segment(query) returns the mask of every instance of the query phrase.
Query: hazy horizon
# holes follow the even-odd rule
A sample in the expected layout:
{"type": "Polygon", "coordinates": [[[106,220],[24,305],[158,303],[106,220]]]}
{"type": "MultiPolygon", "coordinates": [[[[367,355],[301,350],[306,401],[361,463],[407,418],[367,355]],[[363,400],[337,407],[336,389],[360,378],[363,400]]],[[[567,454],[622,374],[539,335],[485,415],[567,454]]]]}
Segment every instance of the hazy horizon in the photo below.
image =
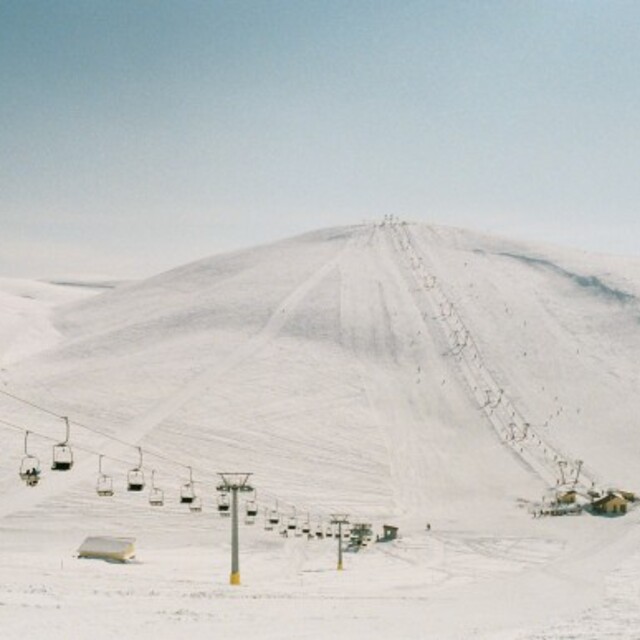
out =
{"type": "Polygon", "coordinates": [[[0,7],[0,75],[5,97],[0,106],[4,126],[0,131],[0,275],[32,277],[85,273],[119,277],[143,277],[211,254],[260,244],[320,228],[380,219],[385,215],[612,254],[640,256],[640,166],[639,4],[628,0],[488,2],[400,1],[391,5],[380,0],[272,1],[106,2],[6,0],[0,7]]]}

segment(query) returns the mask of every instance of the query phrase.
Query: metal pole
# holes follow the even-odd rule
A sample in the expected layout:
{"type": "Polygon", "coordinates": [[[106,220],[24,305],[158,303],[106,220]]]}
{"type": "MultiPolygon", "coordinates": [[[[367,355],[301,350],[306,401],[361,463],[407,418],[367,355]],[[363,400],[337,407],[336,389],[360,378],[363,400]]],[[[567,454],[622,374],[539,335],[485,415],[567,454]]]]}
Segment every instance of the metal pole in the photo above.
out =
{"type": "Polygon", "coordinates": [[[231,493],[231,513],[232,517],[231,526],[231,565],[230,584],[235,586],[240,585],[239,552],[238,499],[238,492],[253,492],[254,488],[247,483],[252,473],[219,473],[222,482],[217,488],[218,492],[231,493]]]}
{"type": "Polygon", "coordinates": [[[238,508],[238,486],[231,486],[232,502],[232,535],[231,539],[232,551],[232,556],[230,582],[231,585],[240,585],[239,553],[238,508]]]}
{"type": "Polygon", "coordinates": [[[348,523],[348,514],[331,514],[331,524],[338,524],[338,561],[337,570],[342,571],[343,569],[343,559],[342,536],[342,525],[348,523]]]}

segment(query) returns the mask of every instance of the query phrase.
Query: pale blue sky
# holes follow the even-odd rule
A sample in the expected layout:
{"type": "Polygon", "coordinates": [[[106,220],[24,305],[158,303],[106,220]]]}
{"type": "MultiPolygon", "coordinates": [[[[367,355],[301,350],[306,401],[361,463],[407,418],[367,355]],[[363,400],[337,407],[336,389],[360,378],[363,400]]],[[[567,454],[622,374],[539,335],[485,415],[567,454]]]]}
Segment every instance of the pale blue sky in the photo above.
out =
{"type": "Polygon", "coordinates": [[[0,0],[0,275],[42,276],[86,272],[126,276],[145,275],[227,249],[251,245],[321,227],[381,217],[385,214],[616,253],[640,253],[640,2],[608,0],[411,1],[407,0],[108,0],[0,0]]]}

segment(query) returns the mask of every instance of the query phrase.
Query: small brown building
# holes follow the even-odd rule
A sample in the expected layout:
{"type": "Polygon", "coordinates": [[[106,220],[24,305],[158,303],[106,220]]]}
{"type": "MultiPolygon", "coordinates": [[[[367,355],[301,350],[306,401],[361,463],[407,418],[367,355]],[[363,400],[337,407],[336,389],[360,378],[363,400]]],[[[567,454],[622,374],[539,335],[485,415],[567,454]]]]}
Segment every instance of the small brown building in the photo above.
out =
{"type": "Polygon", "coordinates": [[[558,493],[556,498],[558,503],[564,505],[573,504],[576,502],[577,492],[574,490],[568,490],[570,491],[562,492],[558,493]]]}
{"type": "Polygon", "coordinates": [[[383,533],[382,537],[377,536],[376,541],[379,542],[389,542],[397,539],[398,535],[398,527],[390,525],[383,525],[383,533]]]}
{"type": "Polygon", "coordinates": [[[593,512],[597,514],[616,515],[621,515],[626,514],[628,501],[621,495],[616,493],[608,493],[603,497],[593,502],[591,506],[593,512]]]}

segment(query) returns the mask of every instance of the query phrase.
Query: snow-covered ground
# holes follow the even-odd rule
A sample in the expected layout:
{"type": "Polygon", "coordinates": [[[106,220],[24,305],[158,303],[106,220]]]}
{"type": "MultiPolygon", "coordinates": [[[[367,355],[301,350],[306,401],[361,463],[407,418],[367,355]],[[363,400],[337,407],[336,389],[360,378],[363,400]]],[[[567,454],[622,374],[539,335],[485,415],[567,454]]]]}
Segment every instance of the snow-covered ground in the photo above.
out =
{"type": "Polygon", "coordinates": [[[620,518],[532,518],[528,507],[564,476],[581,488],[637,490],[640,339],[640,259],[610,257],[489,237],[454,229],[408,224],[372,224],[320,231],[275,244],[203,260],[143,281],[104,290],[0,279],[2,390],[70,419],[76,464],[70,473],[48,472],[52,443],[65,437],[63,420],[0,393],[0,537],[0,620],[3,638],[207,638],[217,635],[276,638],[635,638],[640,637],[639,511],[620,518]],[[261,513],[276,502],[283,514],[325,523],[332,512],[348,512],[352,520],[400,526],[401,539],[345,555],[345,571],[336,572],[336,541],[281,537],[264,529],[261,513]],[[217,471],[251,471],[261,514],[254,526],[241,525],[242,587],[229,587],[229,521],[216,514],[217,471]],[[138,562],[123,565],[76,559],[73,553],[87,535],[135,536],[138,562]],[[166,492],[166,506],[150,508],[147,495],[125,492],[125,472],[137,463],[137,451],[142,446],[144,468],[166,492]],[[40,486],[24,487],[17,474],[24,447],[22,428],[32,430],[28,447],[44,464],[40,486]],[[192,466],[204,511],[191,514],[177,499],[188,465],[192,466]],[[99,453],[104,454],[103,471],[114,477],[116,495],[100,499],[95,492],[99,453]]]}

